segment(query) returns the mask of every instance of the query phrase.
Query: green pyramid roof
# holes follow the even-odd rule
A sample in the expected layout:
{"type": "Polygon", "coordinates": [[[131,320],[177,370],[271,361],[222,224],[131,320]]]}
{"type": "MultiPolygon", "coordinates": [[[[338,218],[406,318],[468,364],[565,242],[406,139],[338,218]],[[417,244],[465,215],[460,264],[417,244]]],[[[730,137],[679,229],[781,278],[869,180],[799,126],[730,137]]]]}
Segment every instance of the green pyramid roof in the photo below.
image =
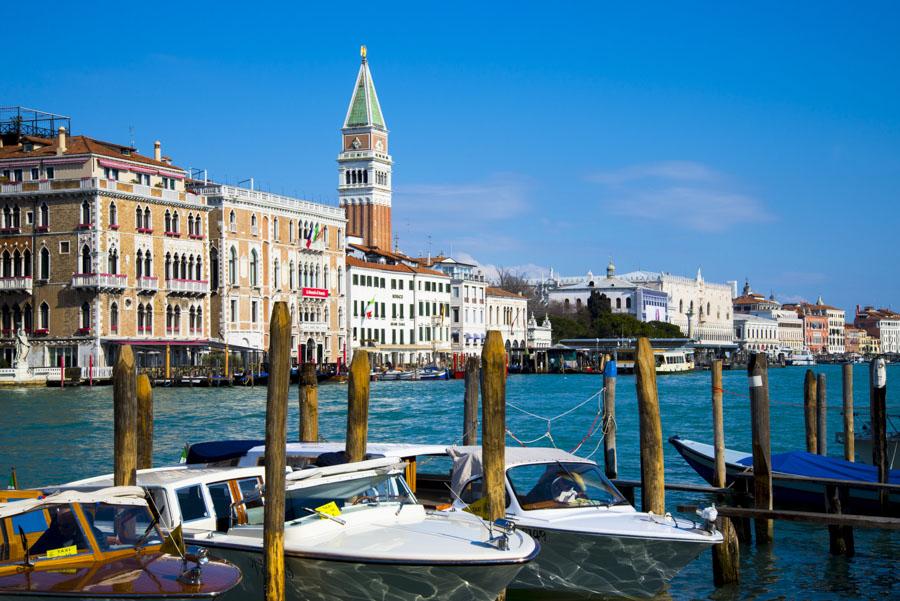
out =
{"type": "Polygon", "coordinates": [[[372,77],[367,63],[364,58],[357,77],[356,83],[343,127],[376,126],[387,129],[385,124],[372,77]]]}

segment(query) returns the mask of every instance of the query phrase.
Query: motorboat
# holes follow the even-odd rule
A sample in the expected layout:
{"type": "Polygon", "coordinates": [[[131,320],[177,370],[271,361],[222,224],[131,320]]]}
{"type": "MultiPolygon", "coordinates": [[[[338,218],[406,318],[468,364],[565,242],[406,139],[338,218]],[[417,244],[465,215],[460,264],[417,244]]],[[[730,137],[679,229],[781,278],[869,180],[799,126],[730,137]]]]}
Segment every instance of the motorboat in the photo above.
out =
{"type": "MultiPolygon", "coordinates": [[[[773,503],[776,508],[782,508],[825,511],[825,486],[820,480],[827,479],[846,481],[858,481],[861,485],[878,482],[877,469],[873,466],[815,454],[804,451],[792,451],[771,454],[772,475],[783,474],[811,479],[807,482],[799,479],[783,480],[773,479],[773,503]]],[[[709,483],[713,485],[715,460],[714,449],[711,445],[674,436],[668,440],[693,469],[709,483]]],[[[725,449],[726,485],[731,486],[740,480],[751,476],[753,472],[753,458],[751,453],[725,449]]],[[[878,491],[864,487],[848,486],[848,500],[843,509],[845,513],[866,513],[878,510],[878,491]]],[[[889,494],[889,502],[895,514],[900,508],[900,490],[889,494]]],[[[900,470],[890,470],[888,484],[900,485],[900,470]]]]}
{"type": "MultiPolygon", "coordinates": [[[[897,426],[900,421],[900,415],[891,414],[887,416],[888,429],[886,435],[887,460],[889,469],[900,469],[900,431],[897,426]]],[[[873,434],[871,422],[864,422],[859,431],[854,433],[855,458],[857,462],[869,464],[873,464],[873,434]]],[[[842,430],[836,433],[836,442],[844,444],[845,434],[842,430]]]]}
{"type": "Polygon", "coordinates": [[[816,359],[807,348],[804,348],[800,351],[792,352],[786,359],[786,364],[792,366],[812,366],[816,365],[816,359]]]}
{"type": "MultiPolygon", "coordinates": [[[[679,571],[703,551],[723,540],[710,524],[635,511],[594,462],[551,448],[507,447],[506,452],[507,519],[541,543],[541,555],[522,570],[508,588],[551,590],[559,593],[637,597],[652,597],[679,571]]],[[[482,479],[480,447],[450,447],[443,445],[382,443],[370,442],[367,446],[367,457],[401,457],[406,464],[407,479],[418,500],[427,508],[457,516],[478,510],[482,479]]],[[[223,441],[194,444],[188,452],[189,461],[208,461],[240,466],[258,465],[266,452],[260,441],[223,441]]],[[[343,442],[287,444],[287,462],[294,467],[343,450],[343,442]]]]}
{"type": "Polygon", "coordinates": [[[449,373],[447,369],[433,365],[431,366],[427,366],[416,372],[419,380],[445,380],[449,379],[449,373]]]}
{"type": "MultiPolygon", "coordinates": [[[[306,469],[287,469],[285,541],[286,588],[288,599],[310,600],[495,599],[524,566],[537,555],[540,547],[529,535],[507,523],[488,523],[473,514],[429,511],[418,502],[403,478],[406,464],[395,458],[385,458],[317,467],[313,463],[296,461],[306,469]]],[[[235,563],[246,574],[240,588],[242,598],[257,596],[262,587],[264,466],[214,468],[204,464],[138,471],[137,484],[146,487],[170,525],[183,524],[185,539],[235,563]]],[[[101,485],[108,476],[70,483],[80,487],[101,485]]]]}
{"type": "Polygon", "coordinates": [[[136,598],[177,600],[215,597],[230,590],[241,582],[241,572],[229,562],[209,559],[204,549],[177,549],[178,556],[166,551],[164,537],[140,487],[110,487],[86,492],[71,490],[50,491],[46,490],[0,491],[0,598],[55,599],[67,598],[90,599],[136,598]]]}
{"type": "Polygon", "coordinates": [[[656,363],[656,373],[660,374],[675,373],[681,373],[693,371],[695,366],[693,351],[677,349],[669,350],[656,351],[654,355],[656,363]]]}

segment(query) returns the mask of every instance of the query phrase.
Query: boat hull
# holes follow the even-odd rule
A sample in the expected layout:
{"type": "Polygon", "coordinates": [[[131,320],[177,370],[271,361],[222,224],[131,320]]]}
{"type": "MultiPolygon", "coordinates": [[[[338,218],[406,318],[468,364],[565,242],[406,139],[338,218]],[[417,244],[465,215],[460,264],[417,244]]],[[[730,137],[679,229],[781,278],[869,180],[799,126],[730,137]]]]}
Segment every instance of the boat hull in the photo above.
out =
{"type": "Polygon", "coordinates": [[[652,539],[537,528],[521,527],[541,544],[541,552],[536,560],[526,566],[511,585],[511,589],[565,590],[570,593],[636,598],[651,597],[661,590],[671,578],[712,544],[674,539],[652,539]]]}
{"type": "MultiPolygon", "coordinates": [[[[286,599],[290,601],[401,601],[412,599],[419,601],[439,600],[456,601],[494,601],[523,568],[524,563],[442,564],[412,564],[380,562],[365,563],[312,557],[293,554],[286,549],[285,563],[286,599]]],[[[217,557],[226,558],[241,569],[244,577],[238,589],[240,598],[257,598],[263,589],[264,573],[262,552],[255,550],[228,546],[208,545],[217,557]]]]}

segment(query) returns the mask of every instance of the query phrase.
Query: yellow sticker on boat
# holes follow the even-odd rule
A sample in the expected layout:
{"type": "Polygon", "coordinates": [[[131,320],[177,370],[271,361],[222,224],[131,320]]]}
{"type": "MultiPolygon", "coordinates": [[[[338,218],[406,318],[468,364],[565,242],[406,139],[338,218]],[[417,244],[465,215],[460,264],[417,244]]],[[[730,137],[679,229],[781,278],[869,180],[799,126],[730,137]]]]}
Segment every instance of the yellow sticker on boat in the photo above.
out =
{"type": "Polygon", "coordinates": [[[47,550],[47,558],[53,558],[69,556],[77,554],[77,546],[74,545],[70,546],[47,550]]]}
{"type": "Polygon", "coordinates": [[[326,504],[315,508],[317,512],[331,516],[338,516],[342,513],[335,502],[330,502],[326,504]]]}

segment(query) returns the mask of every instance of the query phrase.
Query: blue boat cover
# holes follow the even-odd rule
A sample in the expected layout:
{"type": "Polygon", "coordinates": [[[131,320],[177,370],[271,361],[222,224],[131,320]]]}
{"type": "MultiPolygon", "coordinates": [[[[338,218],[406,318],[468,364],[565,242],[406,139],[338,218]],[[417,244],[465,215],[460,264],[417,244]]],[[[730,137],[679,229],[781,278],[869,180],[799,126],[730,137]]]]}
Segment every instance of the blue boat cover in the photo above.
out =
{"type": "MultiPolygon", "coordinates": [[[[846,461],[842,459],[814,454],[803,451],[784,452],[771,455],[772,471],[789,474],[814,478],[825,478],[871,482],[878,482],[878,476],[876,466],[846,461]]],[[[900,469],[890,470],[888,479],[890,484],[900,484],[900,469]]],[[[752,455],[737,462],[743,465],[752,466],[753,462],[752,455]]]]}
{"type": "Polygon", "coordinates": [[[189,449],[186,460],[186,464],[200,464],[218,462],[240,457],[244,456],[251,448],[264,445],[265,440],[224,440],[222,441],[215,441],[192,444],[189,449]]]}

